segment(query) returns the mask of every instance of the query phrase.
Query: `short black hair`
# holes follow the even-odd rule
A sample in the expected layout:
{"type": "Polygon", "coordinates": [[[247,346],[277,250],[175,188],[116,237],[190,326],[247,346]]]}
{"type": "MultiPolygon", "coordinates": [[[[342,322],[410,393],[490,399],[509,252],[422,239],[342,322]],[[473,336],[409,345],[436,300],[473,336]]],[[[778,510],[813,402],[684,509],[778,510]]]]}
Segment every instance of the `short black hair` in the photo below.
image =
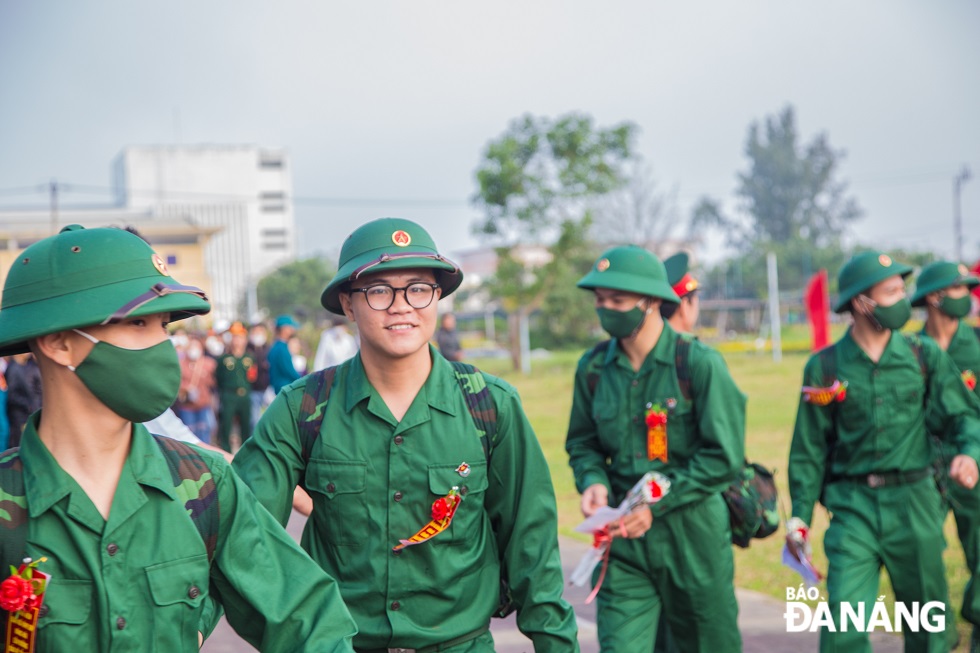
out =
{"type": "MultiPolygon", "coordinates": [[[[660,314],[664,320],[670,320],[680,306],[680,303],[663,300],[660,307],[660,314]]],[[[697,292],[697,288],[680,297],[681,301],[687,300],[689,301],[697,292]]]]}

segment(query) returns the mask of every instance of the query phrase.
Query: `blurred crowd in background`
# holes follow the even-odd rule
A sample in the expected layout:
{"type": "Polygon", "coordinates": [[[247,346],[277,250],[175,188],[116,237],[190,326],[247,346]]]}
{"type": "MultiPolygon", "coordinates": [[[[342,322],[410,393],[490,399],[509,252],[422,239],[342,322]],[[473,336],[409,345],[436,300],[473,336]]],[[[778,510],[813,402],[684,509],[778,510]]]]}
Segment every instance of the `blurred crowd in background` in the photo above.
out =
{"type": "MultiPolygon", "coordinates": [[[[247,325],[241,322],[217,323],[205,332],[189,330],[180,325],[172,331],[171,338],[181,363],[182,379],[177,399],[172,408],[177,417],[203,442],[233,454],[250,435],[261,414],[282,387],[310,372],[339,364],[358,353],[359,341],[354,326],[343,317],[335,316],[321,325],[310,324],[302,325],[289,315],[281,315],[273,321],[247,325]]],[[[31,353],[0,357],[0,451],[19,446],[21,433],[28,417],[41,407],[42,389],[40,371],[31,353]]],[[[444,314],[435,342],[448,358],[460,361],[462,357],[453,314],[444,314]]]]}

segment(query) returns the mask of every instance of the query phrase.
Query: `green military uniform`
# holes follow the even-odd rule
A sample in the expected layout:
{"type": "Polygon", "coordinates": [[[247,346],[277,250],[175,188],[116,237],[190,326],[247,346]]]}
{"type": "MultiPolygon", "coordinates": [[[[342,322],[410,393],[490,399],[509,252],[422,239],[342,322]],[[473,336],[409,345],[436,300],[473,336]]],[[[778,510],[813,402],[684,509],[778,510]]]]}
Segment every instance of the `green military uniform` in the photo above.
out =
{"type": "MultiPolygon", "coordinates": [[[[421,652],[490,653],[495,649],[487,626],[499,600],[501,579],[508,581],[516,608],[518,628],[532,640],[536,653],[566,653],[578,651],[574,613],[561,596],[563,583],[557,543],[557,513],[551,478],[544,456],[514,388],[497,378],[478,374],[465,382],[477,393],[484,383],[496,409],[496,432],[487,454],[452,365],[429,345],[431,371],[402,418],[396,419],[366,374],[361,352],[337,367],[328,402],[323,409],[319,434],[306,456],[297,420],[302,412],[305,381],[296,381],[283,388],[235,459],[234,467],[272,514],[283,522],[288,518],[293,488],[302,480],[314,503],[301,543],[314,560],[336,577],[360,631],[354,643],[360,653],[407,647],[421,652]],[[433,519],[433,503],[449,494],[455,486],[463,498],[446,530],[419,544],[394,551],[433,519]]],[[[385,217],[355,229],[342,246],[338,273],[323,292],[320,303],[333,313],[343,314],[339,295],[364,273],[425,268],[433,271],[443,297],[457,289],[463,277],[457,266],[438,254],[430,236],[413,221],[385,217]]],[[[412,354],[418,358],[427,351],[419,348],[412,354]]],[[[410,298],[406,287],[403,298],[405,307],[410,298]]]]}
{"type": "MultiPolygon", "coordinates": [[[[957,454],[955,443],[941,440],[940,434],[934,434],[934,442],[937,446],[935,465],[941,476],[946,502],[953,511],[958,534],[971,575],[964,592],[962,611],[964,618],[975,625],[980,624],[980,531],[980,484],[969,490],[948,480],[949,461],[957,454]]],[[[977,331],[963,320],[959,320],[956,332],[951,339],[946,351],[960,372],[965,384],[980,400],[980,388],[977,383],[977,378],[980,373],[980,342],[977,331]]],[[[951,262],[936,262],[923,269],[917,281],[916,290],[912,298],[912,306],[924,305],[927,294],[958,284],[974,287],[980,282],[975,276],[967,274],[966,268],[951,262]]],[[[928,337],[924,327],[920,335],[928,337]]]]}
{"type": "MultiPolygon", "coordinates": [[[[216,599],[225,609],[230,625],[262,651],[350,651],[356,629],[332,579],[317,567],[257,502],[223,459],[180,443],[179,459],[167,456],[141,424],[150,412],[163,411],[177,396],[181,374],[176,352],[166,339],[144,349],[127,349],[98,340],[82,361],[72,366],[44,356],[48,370],[63,364],[93,395],[100,416],[110,411],[133,427],[127,447],[106,519],[72,475],[65,470],[38,434],[51,396],[28,425],[20,448],[0,455],[0,545],[4,566],[19,561],[25,553],[39,562],[40,571],[50,574],[38,624],[37,651],[198,651],[198,631],[209,632],[217,616],[216,599]],[[210,515],[206,530],[193,515],[210,515]]],[[[169,313],[171,322],[210,311],[210,305],[200,289],[176,283],[163,260],[138,236],[116,228],[88,229],[73,225],[28,247],[13,264],[5,280],[0,311],[0,356],[24,352],[38,338],[67,330],[92,339],[83,328],[117,323],[140,331],[151,323],[137,319],[169,313]]],[[[62,443],[66,434],[51,431],[67,423],[56,407],[44,437],[62,443]]],[[[76,396],[53,376],[52,396],[76,396]]],[[[74,459],[70,446],[57,452],[70,462],[74,459]]],[[[93,437],[79,446],[91,450],[93,437]]]]}
{"type": "MultiPolygon", "coordinates": [[[[609,504],[615,506],[646,471],[659,471],[672,479],[669,494],[652,506],[653,524],[645,536],[636,539],[614,538],[607,571],[598,595],[598,627],[602,650],[628,652],[652,648],[661,611],[665,612],[674,639],[681,651],[741,651],[733,578],[733,559],[728,510],[721,495],[744,462],[745,396],[739,391],[719,354],[696,340],[691,341],[687,366],[690,372],[691,399],[684,398],[676,373],[676,349],[679,336],[665,322],[661,336],[636,372],[615,337],[605,352],[597,381],[589,382],[591,351],[580,360],[575,376],[573,401],[566,445],[579,492],[599,482],[609,488],[609,504]],[[667,408],[667,460],[649,460],[645,411],[651,403],[667,408]]],[[[617,282],[617,256],[608,253],[578,286],[622,288],[617,282]]],[[[653,283],[643,285],[657,296],[672,296],[662,265],[656,260],[666,291],[657,292],[653,283]]]]}
{"type": "Polygon", "coordinates": [[[359,355],[339,366],[323,420],[323,427],[307,463],[303,459],[297,421],[304,388],[302,380],[286,387],[267,410],[252,437],[237,454],[233,465],[263,503],[283,524],[289,518],[291,489],[304,476],[315,506],[300,541],[312,557],[337,580],[360,630],[355,642],[359,651],[409,645],[420,649],[472,634],[480,637],[447,651],[493,651],[492,641],[486,629],[497,602],[501,560],[512,571],[511,588],[519,606],[518,627],[533,640],[536,652],[576,650],[574,616],[561,598],[561,570],[556,543],[554,495],[548,467],[513,387],[489,376],[489,389],[498,411],[498,433],[489,464],[450,364],[433,349],[433,370],[401,422],[395,420],[377,392],[368,382],[359,355]],[[425,543],[396,552],[391,549],[429,522],[432,503],[455,486],[465,493],[449,529],[425,543]],[[466,477],[456,470],[467,462],[466,477]]]}
{"type": "Polygon", "coordinates": [[[336,583],[311,564],[289,536],[256,501],[249,490],[222,458],[206,453],[218,496],[220,527],[213,562],[209,565],[204,542],[189,517],[161,451],[141,424],[134,425],[132,445],[107,520],[103,518],[79,485],[60,467],[36,434],[37,414],[26,427],[20,451],[29,512],[27,555],[33,558],[48,557],[40,568],[51,575],[39,624],[37,652],[158,650],[171,652],[198,651],[198,630],[205,619],[209,592],[225,605],[229,621],[238,632],[262,651],[349,651],[354,627],[347,611],[338,599],[336,583]]]}
{"type": "Polygon", "coordinates": [[[248,352],[239,357],[231,353],[227,353],[218,358],[215,373],[216,386],[219,391],[219,424],[218,441],[220,446],[227,451],[231,451],[230,435],[236,418],[238,419],[242,441],[246,440],[252,432],[251,415],[251,400],[249,395],[251,384],[249,377],[257,374],[255,358],[248,352]]]}
{"type": "MultiPolygon", "coordinates": [[[[789,478],[793,515],[809,525],[816,500],[824,504],[832,516],[823,544],[829,563],[827,583],[829,608],[837,624],[841,603],[866,604],[868,615],[877,598],[881,565],[888,570],[897,599],[907,605],[936,601],[948,603],[942,552],[946,545],[941,531],[944,513],[933,477],[926,419],[931,432],[944,432],[955,441],[957,451],[977,459],[980,454],[980,424],[976,400],[965,388],[953,363],[930,339],[921,340],[919,355],[908,338],[894,331],[878,362],[873,362],[854,340],[849,330],[834,346],[832,363],[823,352],[811,357],[804,369],[803,386],[826,389],[835,381],[846,382],[846,392],[825,405],[804,393],[800,399],[789,459],[789,478]],[[824,363],[834,366],[833,378],[829,378],[824,363]]],[[[836,312],[848,310],[851,299],[892,275],[907,275],[912,269],[892,263],[887,256],[874,252],[857,255],[842,268],[840,279],[841,297],[836,312]]],[[[870,651],[867,634],[838,628],[836,634],[821,630],[821,651],[870,651]]],[[[943,633],[905,632],[906,651],[947,650],[943,633]]]]}

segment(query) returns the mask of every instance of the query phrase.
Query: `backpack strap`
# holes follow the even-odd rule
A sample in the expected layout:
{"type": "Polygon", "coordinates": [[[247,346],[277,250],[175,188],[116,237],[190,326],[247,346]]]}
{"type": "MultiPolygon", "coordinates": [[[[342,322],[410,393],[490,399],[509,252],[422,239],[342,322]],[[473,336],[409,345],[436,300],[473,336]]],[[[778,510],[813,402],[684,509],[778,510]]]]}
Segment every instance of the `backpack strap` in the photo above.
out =
{"type": "Polygon", "coordinates": [[[921,375],[925,378],[929,376],[921,339],[918,335],[909,333],[904,333],[902,334],[915,354],[920,370],[921,375]]]}
{"type": "Polygon", "coordinates": [[[183,502],[206,547],[209,563],[213,560],[220,526],[220,515],[217,489],[211,469],[201,452],[183,442],[159,435],[153,435],[167,462],[178,498],[183,502]]]}
{"type": "MultiPolygon", "coordinates": [[[[488,461],[492,450],[492,443],[496,435],[497,414],[494,402],[482,373],[474,366],[458,361],[450,361],[456,378],[465,398],[472,419],[481,439],[481,443],[488,461]]],[[[314,445],[319,436],[336,372],[336,366],[318,371],[307,376],[297,422],[301,441],[304,463],[308,462],[314,445]]]]}
{"type": "Polygon", "coordinates": [[[675,352],[675,368],[678,382],[682,395],[686,400],[690,401],[692,397],[691,382],[691,377],[689,359],[692,338],[689,334],[678,334],[675,352]]]}
{"type": "Polygon", "coordinates": [[[28,515],[23,476],[23,467],[18,448],[12,448],[0,454],[0,569],[5,570],[12,566],[17,567],[25,556],[26,550],[28,515]]]}
{"type": "Polygon", "coordinates": [[[595,392],[600,376],[600,370],[612,342],[611,340],[605,340],[595,345],[589,354],[589,360],[587,366],[586,379],[589,392],[594,396],[595,392]]]}
{"type": "Polygon", "coordinates": [[[304,464],[304,470],[309,461],[313,447],[319,436],[324,417],[326,407],[331,391],[336,372],[336,365],[307,375],[297,423],[302,447],[302,456],[304,464]]]}
{"type": "MultiPolygon", "coordinates": [[[[161,436],[153,435],[167,462],[178,498],[182,500],[206,547],[209,563],[213,558],[219,530],[219,511],[217,490],[209,465],[200,452],[182,442],[161,436]]],[[[20,564],[26,553],[28,517],[23,477],[23,465],[16,448],[0,454],[0,532],[3,536],[0,540],[0,563],[3,569],[20,564]]]]}
{"type": "Polygon", "coordinates": [[[493,446],[493,442],[496,436],[497,416],[496,407],[482,372],[474,366],[458,361],[449,361],[454,369],[455,376],[466,401],[474,425],[480,436],[481,441],[488,464],[490,460],[493,446]]]}

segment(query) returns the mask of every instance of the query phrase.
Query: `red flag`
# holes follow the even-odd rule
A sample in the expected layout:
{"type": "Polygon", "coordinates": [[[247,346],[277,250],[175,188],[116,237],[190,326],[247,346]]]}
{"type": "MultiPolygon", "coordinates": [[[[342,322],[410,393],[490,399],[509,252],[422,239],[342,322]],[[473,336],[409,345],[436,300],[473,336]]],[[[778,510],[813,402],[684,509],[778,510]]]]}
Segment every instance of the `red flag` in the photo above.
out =
{"type": "Polygon", "coordinates": [[[811,328],[811,350],[816,351],[825,347],[829,342],[829,318],[830,312],[827,275],[826,269],[821,269],[810,279],[804,294],[804,303],[806,307],[811,328]]]}
{"type": "MultiPolygon", "coordinates": [[[[973,274],[980,276],[980,262],[979,260],[971,270],[973,274]]],[[[980,286],[976,286],[972,291],[973,295],[980,299],[980,286]]]]}

